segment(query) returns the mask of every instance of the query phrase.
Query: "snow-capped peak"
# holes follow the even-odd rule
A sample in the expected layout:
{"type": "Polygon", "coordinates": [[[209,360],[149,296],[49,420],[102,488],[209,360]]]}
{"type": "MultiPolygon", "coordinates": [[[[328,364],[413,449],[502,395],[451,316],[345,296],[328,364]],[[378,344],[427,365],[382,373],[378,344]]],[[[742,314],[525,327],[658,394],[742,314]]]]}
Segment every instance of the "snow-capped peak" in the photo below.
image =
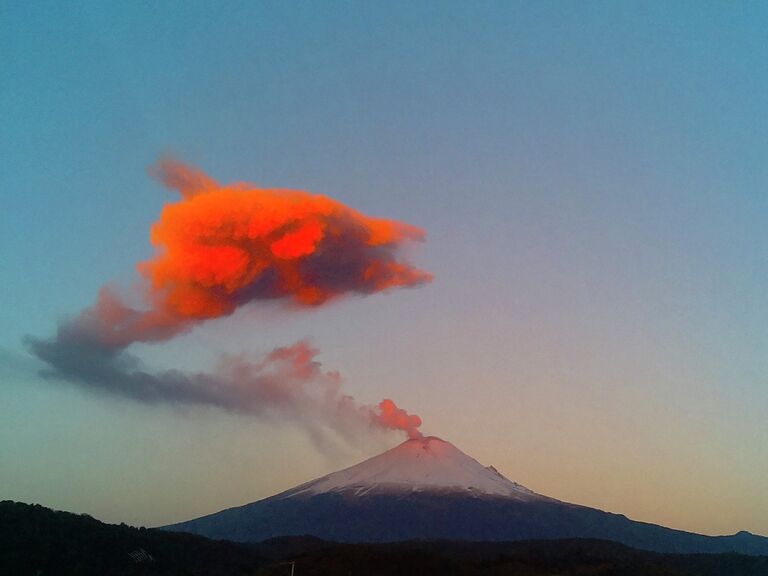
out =
{"type": "Polygon", "coordinates": [[[408,440],[394,448],[349,468],[328,475],[300,486],[283,496],[307,495],[331,492],[351,492],[358,495],[383,492],[446,491],[457,491],[480,495],[502,496],[519,500],[535,500],[547,498],[503,477],[493,466],[486,468],[448,442],[434,436],[408,440]]]}

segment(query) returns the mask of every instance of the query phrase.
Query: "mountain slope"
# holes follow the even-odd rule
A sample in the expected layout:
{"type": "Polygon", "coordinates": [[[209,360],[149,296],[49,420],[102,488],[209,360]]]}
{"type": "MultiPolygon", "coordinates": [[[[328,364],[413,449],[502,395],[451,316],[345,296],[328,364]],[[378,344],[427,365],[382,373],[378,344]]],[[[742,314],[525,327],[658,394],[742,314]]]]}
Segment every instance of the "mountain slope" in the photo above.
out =
{"type": "Polygon", "coordinates": [[[308,535],[340,542],[389,542],[418,539],[493,541],[536,539],[595,538],[607,539],[645,550],[686,553],[740,552],[747,554],[768,554],[768,539],[746,533],[717,537],[705,536],[633,521],[624,516],[563,502],[537,494],[505,478],[493,469],[484,467],[452,445],[436,437],[408,441],[393,449],[355,466],[339,471],[263,500],[167,527],[219,539],[253,542],[279,536],[308,535]]]}
{"type": "Polygon", "coordinates": [[[328,493],[353,493],[358,496],[365,494],[390,494],[424,492],[459,492],[480,495],[500,496],[521,501],[543,500],[547,498],[507,479],[492,467],[485,467],[449,443],[435,437],[408,440],[392,449],[349,468],[336,472],[302,485],[283,494],[282,497],[328,493]]]}

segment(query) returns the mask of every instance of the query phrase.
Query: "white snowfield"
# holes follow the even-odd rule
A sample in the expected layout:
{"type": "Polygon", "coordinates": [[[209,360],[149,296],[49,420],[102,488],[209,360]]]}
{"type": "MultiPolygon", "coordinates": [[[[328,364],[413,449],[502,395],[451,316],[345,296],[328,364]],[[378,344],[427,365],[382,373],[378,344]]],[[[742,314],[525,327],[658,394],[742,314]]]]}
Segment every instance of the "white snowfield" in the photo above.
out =
{"type": "Polygon", "coordinates": [[[486,495],[509,498],[522,501],[539,500],[551,500],[507,479],[492,467],[486,467],[447,442],[433,436],[408,440],[396,447],[349,468],[336,472],[299,486],[281,496],[287,497],[335,492],[350,492],[358,496],[371,493],[450,491],[468,492],[477,496],[486,495]]]}

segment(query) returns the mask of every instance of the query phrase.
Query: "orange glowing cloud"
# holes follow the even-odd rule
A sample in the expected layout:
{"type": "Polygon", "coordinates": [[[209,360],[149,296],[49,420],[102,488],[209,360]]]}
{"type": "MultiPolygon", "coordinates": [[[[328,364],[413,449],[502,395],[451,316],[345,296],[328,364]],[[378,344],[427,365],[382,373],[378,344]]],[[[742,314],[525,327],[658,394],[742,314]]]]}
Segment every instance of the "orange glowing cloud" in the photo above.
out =
{"type": "MultiPolygon", "coordinates": [[[[138,265],[139,272],[147,281],[148,300],[152,307],[152,319],[141,318],[142,323],[174,323],[178,325],[228,315],[245,303],[258,300],[279,299],[297,306],[316,306],[345,294],[369,294],[399,287],[412,287],[431,281],[431,275],[398,258],[398,250],[406,241],[423,241],[425,233],[419,228],[397,221],[368,217],[328,197],[296,190],[258,188],[248,184],[221,186],[200,171],[171,160],[164,160],[154,171],[166,185],[179,191],[182,200],[164,206],[159,219],[152,227],[151,240],[156,249],[156,256],[138,265]]],[[[153,331],[131,333],[127,326],[125,339],[155,339],[153,331]]]]}
{"type": "Polygon", "coordinates": [[[421,426],[422,422],[420,417],[414,414],[408,414],[405,410],[400,408],[391,399],[383,399],[378,406],[378,413],[372,414],[372,418],[375,423],[384,428],[403,431],[412,439],[422,437],[422,433],[417,429],[421,426]]]}

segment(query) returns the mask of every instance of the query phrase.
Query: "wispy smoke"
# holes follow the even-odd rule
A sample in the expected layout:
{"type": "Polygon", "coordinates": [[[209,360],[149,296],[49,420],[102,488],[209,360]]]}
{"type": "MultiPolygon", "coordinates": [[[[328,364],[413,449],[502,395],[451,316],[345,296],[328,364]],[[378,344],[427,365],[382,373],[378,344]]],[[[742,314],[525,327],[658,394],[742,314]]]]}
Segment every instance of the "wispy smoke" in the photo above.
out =
{"type": "Polygon", "coordinates": [[[415,286],[430,281],[432,276],[397,258],[402,242],[424,239],[422,230],[403,223],[367,217],[329,198],[294,190],[260,189],[248,184],[221,186],[200,171],[167,159],[152,170],[169,187],[179,191],[182,200],[165,206],[151,233],[156,255],[137,267],[144,280],[144,309],[129,306],[111,290],[103,287],[95,304],[71,320],[60,323],[56,336],[49,339],[26,338],[28,349],[50,367],[44,374],[91,389],[143,402],[211,406],[261,417],[277,417],[298,422],[318,439],[326,428],[348,438],[366,428],[403,430],[411,437],[419,436],[420,417],[406,413],[387,398],[375,407],[360,405],[341,391],[341,378],[337,372],[324,372],[314,358],[318,352],[303,342],[274,350],[262,359],[226,356],[212,373],[188,373],[176,370],[152,373],[143,368],[138,358],[125,350],[133,343],[164,341],[205,320],[229,315],[242,305],[272,299],[297,307],[318,306],[346,294],[370,294],[391,288],[415,286]]]}
{"type": "Polygon", "coordinates": [[[203,405],[263,418],[271,418],[298,423],[320,444],[324,443],[328,430],[352,442],[358,434],[377,429],[404,430],[411,438],[418,435],[417,429],[421,422],[418,416],[408,415],[390,400],[384,400],[377,407],[361,405],[342,390],[343,379],[337,371],[324,371],[315,358],[319,352],[302,340],[289,347],[276,348],[264,357],[222,356],[215,371],[191,373],[173,369],[152,374],[143,369],[139,359],[123,350],[105,347],[81,337],[72,325],[63,325],[55,339],[47,340],[27,339],[29,349],[51,367],[43,375],[52,378],[67,381],[97,392],[129,398],[144,403],[183,406],[203,405]]]}

